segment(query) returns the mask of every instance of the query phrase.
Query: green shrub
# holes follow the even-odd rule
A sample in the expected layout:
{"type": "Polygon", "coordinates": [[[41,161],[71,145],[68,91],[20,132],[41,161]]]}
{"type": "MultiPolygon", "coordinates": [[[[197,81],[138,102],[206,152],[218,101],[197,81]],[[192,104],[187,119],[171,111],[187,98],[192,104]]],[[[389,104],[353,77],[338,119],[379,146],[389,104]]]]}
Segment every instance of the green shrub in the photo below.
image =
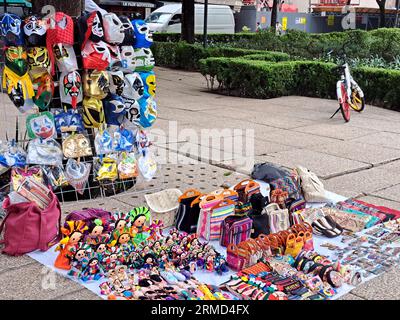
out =
{"type": "Polygon", "coordinates": [[[251,54],[243,56],[244,59],[249,60],[255,60],[268,61],[277,62],[286,61],[290,60],[290,56],[288,54],[279,52],[272,52],[264,51],[266,52],[255,54],[251,54]]]}

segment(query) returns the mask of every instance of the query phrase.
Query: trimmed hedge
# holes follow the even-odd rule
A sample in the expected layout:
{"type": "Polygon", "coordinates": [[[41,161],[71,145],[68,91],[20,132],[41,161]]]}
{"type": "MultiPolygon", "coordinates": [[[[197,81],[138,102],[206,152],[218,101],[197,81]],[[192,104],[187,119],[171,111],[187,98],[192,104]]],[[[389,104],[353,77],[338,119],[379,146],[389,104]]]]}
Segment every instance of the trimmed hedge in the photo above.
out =
{"type": "MultiPolygon", "coordinates": [[[[255,98],[271,98],[288,95],[297,95],[336,99],[336,83],[338,79],[336,64],[313,61],[288,61],[273,63],[275,62],[247,60],[243,58],[209,58],[200,60],[200,71],[207,79],[211,90],[217,90],[223,93],[240,96],[255,98]],[[215,80],[219,87],[215,87],[215,80]]],[[[374,68],[357,68],[352,71],[355,79],[363,89],[368,103],[391,109],[400,110],[400,89],[398,85],[400,78],[400,71],[374,68]]]]}
{"type": "Polygon", "coordinates": [[[260,57],[260,59],[270,61],[280,61],[289,60],[289,55],[278,52],[269,52],[261,50],[248,50],[239,48],[221,47],[223,46],[215,47],[209,47],[205,48],[201,45],[197,44],[188,44],[184,42],[155,42],[152,48],[156,63],[160,66],[190,70],[199,70],[199,60],[210,57],[238,57],[252,55],[256,55],[260,57]]]}

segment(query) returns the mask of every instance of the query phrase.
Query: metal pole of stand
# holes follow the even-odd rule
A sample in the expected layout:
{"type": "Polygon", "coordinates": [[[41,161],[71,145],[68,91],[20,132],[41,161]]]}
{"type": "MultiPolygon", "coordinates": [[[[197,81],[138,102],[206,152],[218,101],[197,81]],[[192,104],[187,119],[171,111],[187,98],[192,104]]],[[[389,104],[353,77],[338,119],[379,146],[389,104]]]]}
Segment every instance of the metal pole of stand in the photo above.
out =
{"type": "Polygon", "coordinates": [[[7,0],[3,0],[4,2],[4,13],[7,13],[7,0]]]}
{"type": "Polygon", "coordinates": [[[207,46],[207,33],[208,15],[208,0],[204,0],[204,20],[203,22],[204,26],[203,33],[203,45],[205,49],[207,46]]]}

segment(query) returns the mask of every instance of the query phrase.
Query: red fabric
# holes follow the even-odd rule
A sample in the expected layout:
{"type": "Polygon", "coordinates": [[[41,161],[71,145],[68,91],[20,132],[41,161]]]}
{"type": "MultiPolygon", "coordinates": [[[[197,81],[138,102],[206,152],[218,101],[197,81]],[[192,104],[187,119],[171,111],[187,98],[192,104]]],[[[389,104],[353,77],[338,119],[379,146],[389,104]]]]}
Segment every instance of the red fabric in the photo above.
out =
{"type": "Polygon", "coordinates": [[[46,45],[48,50],[51,66],[51,72],[53,76],[55,73],[54,62],[55,60],[53,50],[53,46],[59,43],[73,45],[74,43],[74,25],[73,21],[71,17],[62,12],[56,12],[54,19],[54,21],[49,21],[49,27],[46,33],[46,45]],[[55,22],[54,27],[51,25],[55,22]],[[64,19],[66,20],[64,25],[64,19]]]}

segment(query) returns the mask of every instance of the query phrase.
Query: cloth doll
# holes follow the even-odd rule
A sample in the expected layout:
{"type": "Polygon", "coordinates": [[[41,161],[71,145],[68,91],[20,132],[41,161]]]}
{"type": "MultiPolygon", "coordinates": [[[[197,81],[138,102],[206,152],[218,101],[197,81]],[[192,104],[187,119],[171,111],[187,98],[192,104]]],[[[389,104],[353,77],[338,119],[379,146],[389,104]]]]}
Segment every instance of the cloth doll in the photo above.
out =
{"type": "Polygon", "coordinates": [[[133,243],[138,246],[141,242],[145,242],[149,236],[149,228],[145,226],[146,221],[150,221],[150,212],[148,208],[144,207],[137,207],[129,212],[129,215],[132,222],[132,233],[133,243]]]}
{"type": "Polygon", "coordinates": [[[87,257],[83,259],[82,264],[82,271],[79,277],[82,281],[86,282],[92,280],[97,280],[104,276],[105,272],[105,271],[99,259],[99,257],[96,253],[92,252],[87,257]]]}
{"type": "Polygon", "coordinates": [[[92,253],[92,251],[91,247],[87,244],[83,242],[80,242],[77,247],[72,249],[72,259],[71,268],[68,272],[68,275],[74,277],[79,277],[81,273],[82,272],[84,259],[88,259],[88,255],[92,253]]]}

